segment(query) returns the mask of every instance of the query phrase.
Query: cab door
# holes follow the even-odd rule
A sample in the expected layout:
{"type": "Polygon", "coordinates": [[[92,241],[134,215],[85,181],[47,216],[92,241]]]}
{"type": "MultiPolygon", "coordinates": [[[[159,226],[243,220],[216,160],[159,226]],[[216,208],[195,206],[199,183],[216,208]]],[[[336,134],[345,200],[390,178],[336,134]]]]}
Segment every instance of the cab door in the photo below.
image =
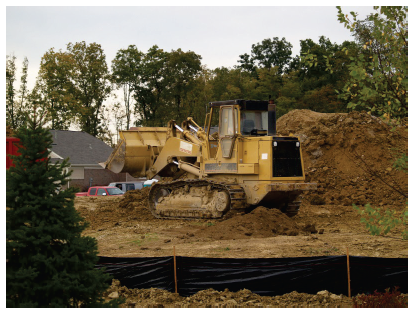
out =
{"type": "Polygon", "coordinates": [[[219,134],[219,138],[222,155],[223,158],[231,158],[237,133],[238,133],[238,109],[233,106],[222,106],[220,109],[219,134]]]}

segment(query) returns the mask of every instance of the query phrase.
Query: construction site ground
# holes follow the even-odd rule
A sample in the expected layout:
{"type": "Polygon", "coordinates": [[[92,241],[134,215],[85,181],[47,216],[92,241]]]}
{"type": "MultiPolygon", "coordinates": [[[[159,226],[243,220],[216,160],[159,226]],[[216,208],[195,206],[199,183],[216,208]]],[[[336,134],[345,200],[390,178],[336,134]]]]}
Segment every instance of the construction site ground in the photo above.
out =
{"type": "MultiPolygon", "coordinates": [[[[298,215],[291,219],[277,209],[270,209],[259,207],[246,214],[235,214],[231,218],[220,220],[170,220],[153,218],[146,207],[140,207],[138,202],[131,203],[126,207],[122,207],[123,199],[112,197],[96,197],[92,198],[78,197],[75,202],[77,207],[90,224],[84,234],[96,238],[100,255],[114,257],[147,257],[172,256],[174,245],[177,255],[195,257],[240,258],[264,258],[339,255],[345,255],[347,247],[351,255],[358,256],[385,257],[408,257],[408,244],[401,236],[402,228],[396,228],[385,236],[371,236],[360,221],[360,216],[352,206],[334,205],[303,205],[298,215]]],[[[148,194],[144,190],[141,194],[148,194]]]]}
{"type": "MultiPolygon", "coordinates": [[[[395,157],[408,152],[408,128],[392,126],[366,113],[323,114],[305,110],[295,110],[277,119],[277,130],[280,135],[299,135],[301,142],[307,181],[318,183],[318,191],[306,193],[298,215],[290,218],[275,208],[258,207],[248,212],[230,213],[225,219],[213,220],[171,220],[154,218],[149,211],[147,200],[149,188],[128,192],[121,197],[75,197],[75,207],[90,225],[83,234],[97,239],[99,255],[115,257],[145,257],[172,256],[174,246],[177,255],[195,257],[236,258],[268,258],[345,255],[348,248],[350,255],[357,256],[408,258],[408,241],[402,239],[401,233],[406,226],[399,226],[386,235],[372,236],[361,222],[361,216],[353,206],[363,207],[368,203],[376,207],[402,212],[407,208],[408,174],[393,167],[395,157]]],[[[114,284],[109,292],[127,296],[129,307],[242,307],[351,307],[350,299],[342,296],[338,298],[322,292],[318,295],[290,294],[284,300],[281,295],[272,301],[258,295],[252,303],[242,302],[243,296],[230,295],[234,292],[203,291],[190,298],[174,299],[174,294],[153,289],[142,291],[132,291],[114,284]],[[205,302],[194,301],[199,295],[204,295],[205,302]],[[228,303],[229,298],[237,301],[228,303]]]]}

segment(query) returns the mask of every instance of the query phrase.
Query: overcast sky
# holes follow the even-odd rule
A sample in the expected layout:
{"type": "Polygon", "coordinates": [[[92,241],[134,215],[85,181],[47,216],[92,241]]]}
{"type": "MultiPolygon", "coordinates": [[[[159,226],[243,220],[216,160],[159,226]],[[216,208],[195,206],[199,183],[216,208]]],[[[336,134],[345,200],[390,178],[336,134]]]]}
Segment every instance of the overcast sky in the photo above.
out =
{"type": "MultiPolygon", "coordinates": [[[[167,51],[180,48],[184,51],[193,51],[202,56],[202,63],[211,69],[218,67],[234,67],[241,54],[250,53],[252,44],[256,44],[267,38],[284,37],[293,45],[292,57],[298,55],[300,50],[300,41],[309,38],[317,42],[322,35],[339,44],[346,40],[353,40],[349,32],[337,20],[337,11],[335,6],[203,6],[176,6],[172,7],[160,6],[121,6],[117,7],[77,6],[13,6],[20,2],[10,2],[6,8],[6,55],[14,54],[18,58],[17,64],[20,76],[21,62],[25,56],[29,61],[29,89],[33,86],[43,54],[51,48],[66,50],[66,44],[84,41],[89,44],[95,42],[101,45],[107,58],[108,68],[119,49],[123,49],[134,43],[140,51],[147,52],[151,46],[156,45],[167,51]]],[[[361,19],[374,10],[371,5],[358,7],[343,7],[344,12],[357,11],[361,19]]],[[[214,1],[209,3],[227,3],[214,1]]],[[[111,1],[112,6],[118,2],[111,1]]],[[[174,4],[181,3],[173,0],[174,4]]]]}

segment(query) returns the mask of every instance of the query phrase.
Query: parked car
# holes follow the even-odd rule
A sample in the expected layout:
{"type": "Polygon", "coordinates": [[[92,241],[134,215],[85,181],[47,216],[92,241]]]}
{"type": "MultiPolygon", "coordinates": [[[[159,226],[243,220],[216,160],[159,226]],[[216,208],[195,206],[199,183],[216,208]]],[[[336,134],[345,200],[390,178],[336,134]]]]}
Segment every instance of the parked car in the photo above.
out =
{"type": "Polygon", "coordinates": [[[90,187],[87,192],[79,192],[74,195],[78,196],[120,196],[124,194],[124,192],[118,188],[113,186],[93,186],[95,187],[90,187]]]}
{"type": "Polygon", "coordinates": [[[113,186],[118,188],[124,192],[126,192],[130,190],[141,189],[144,187],[144,181],[136,181],[132,182],[113,182],[109,184],[109,186],[113,186]]]}
{"type": "Polygon", "coordinates": [[[156,179],[150,179],[152,180],[148,180],[144,182],[144,187],[148,187],[152,185],[154,183],[158,182],[158,180],[156,179]]]}

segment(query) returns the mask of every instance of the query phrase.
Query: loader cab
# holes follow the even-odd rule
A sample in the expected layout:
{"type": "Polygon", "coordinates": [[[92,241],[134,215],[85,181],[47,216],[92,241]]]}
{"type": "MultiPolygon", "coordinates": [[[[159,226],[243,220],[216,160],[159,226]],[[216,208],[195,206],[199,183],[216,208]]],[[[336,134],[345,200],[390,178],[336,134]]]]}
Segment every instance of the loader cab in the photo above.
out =
{"type": "Polygon", "coordinates": [[[208,128],[208,135],[215,137],[248,136],[253,136],[276,135],[276,121],[275,104],[271,101],[237,100],[232,100],[230,101],[224,101],[210,102],[210,112],[207,118],[208,128]]]}
{"type": "Polygon", "coordinates": [[[217,153],[218,147],[221,145],[222,157],[227,158],[231,158],[232,153],[236,137],[264,136],[276,134],[276,123],[275,106],[272,102],[248,100],[230,100],[224,101],[210,102],[210,112],[206,118],[206,123],[209,142],[209,154],[210,158],[215,158],[217,153]]]}
{"type": "Polygon", "coordinates": [[[262,136],[267,135],[268,125],[268,111],[252,110],[242,110],[240,114],[241,136],[262,136]]]}

